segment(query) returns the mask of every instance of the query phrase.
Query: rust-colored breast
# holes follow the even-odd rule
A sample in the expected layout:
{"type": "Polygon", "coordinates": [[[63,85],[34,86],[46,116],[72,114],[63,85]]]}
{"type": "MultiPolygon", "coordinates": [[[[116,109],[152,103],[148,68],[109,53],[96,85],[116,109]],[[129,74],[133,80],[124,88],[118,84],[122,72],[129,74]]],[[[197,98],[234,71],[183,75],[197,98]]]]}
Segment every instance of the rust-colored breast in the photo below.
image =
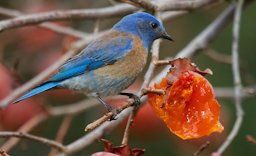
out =
{"type": "Polygon", "coordinates": [[[104,74],[105,76],[107,73],[108,77],[117,78],[125,78],[130,77],[132,78],[137,76],[143,69],[146,63],[148,53],[146,47],[145,49],[140,39],[137,37],[133,35],[130,36],[133,38],[134,42],[132,49],[123,59],[121,59],[113,64],[114,65],[109,65],[99,69],[95,70],[95,73],[100,75],[104,74]]]}

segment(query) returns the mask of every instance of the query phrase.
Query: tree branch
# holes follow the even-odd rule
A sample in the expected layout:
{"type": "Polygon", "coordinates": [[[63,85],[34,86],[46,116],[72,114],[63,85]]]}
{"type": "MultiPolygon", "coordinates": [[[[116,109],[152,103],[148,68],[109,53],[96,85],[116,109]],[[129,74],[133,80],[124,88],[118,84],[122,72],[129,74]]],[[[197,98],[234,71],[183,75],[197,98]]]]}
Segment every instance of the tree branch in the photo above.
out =
{"type": "Polygon", "coordinates": [[[38,24],[47,21],[66,20],[83,19],[87,18],[88,19],[102,19],[107,18],[124,15],[128,14],[134,11],[138,10],[138,8],[125,4],[119,4],[121,5],[117,5],[103,8],[95,9],[78,9],[62,11],[53,11],[49,12],[26,15],[18,17],[12,19],[4,20],[0,22],[0,31],[4,31],[4,30],[23,26],[28,25],[38,24]]]}
{"type": "MultiPolygon", "coordinates": [[[[62,143],[65,137],[66,136],[70,126],[73,119],[73,115],[66,115],[63,120],[59,129],[57,133],[56,140],[55,138],[56,142],[62,143]]],[[[58,151],[56,149],[52,148],[48,155],[50,156],[54,156],[56,155],[58,151]]]]}
{"type": "MultiPolygon", "coordinates": [[[[84,18],[91,19],[101,19],[114,17],[118,16],[122,16],[139,10],[139,8],[126,4],[120,4],[112,6],[103,8],[95,9],[78,9],[62,11],[53,11],[49,12],[26,15],[18,17],[12,19],[4,20],[0,22],[0,31],[5,31],[3,30],[15,28],[23,26],[37,24],[48,21],[66,20],[75,19],[86,19],[84,18]]],[[[207,5],[216,2],[216,0],[194,0],[193,2],[191,1],[166,1],[169,3],[161,3],[161,4],[157,6],[157,11],[178,10],[191,10],[199,8],[207,5]]],[[[142,6],[147,7],[148,2],[146,3],[139,3],[141,7],[142,6]]],[[[143,0],[144,1],[137,1],[137,2],[147,2],[143,0]]],[[[154,6],[154,4],[151,5],[154,6]]],[[[135,0],[133,1],[136,2],[135,0]]]]}
{"type": "Polygon", "coordinates": [[[15,137],[28,139],[31,140],[53,147],[59,150],[64,152],[66,151],[66,147],[59,143],[52,140],[47,139],[42,137],[40,137],[33,135],[21,132],[13,132],[4,131],[0,132],[0,137],[3,138],[15,137]]]}
{"type": "MultiPolygon", "coordinates": [[[[38,26],[42,28],[46,29],[62,34],[72,36],[79,38],[84,38],[87,34],[83,32],[73,29],[69,27],[62,26],[52,23],[48,22],[44,22],[46,23],[43,23],[39,25],[38,26]]],[[[25,15],[20,12],[16,10],[4,8],[2,7],[0,7],[0,14],[13,17],[25,15]]]]}
{"type": "MultiPolygon", "coordinates": [[[[41,113],[34,117],[29,120],[17,130],[17,131],[21,132],[26,133],[30,131],[34,128],[39,124],[42,122],[47,119],[47,114],[45,113],[41,113]]],[[[2,146],[2,147],[0,148],[5,149],[6,152],[10,151],[13,146],[17,144],[20,140],[20,138],[11,138],[5,142],[2,146]]]]}
{"type": "Polygon", "coordinates": [[[243,111],[241,104],[241,99],[240,95],[242,87],[241,82],[240,72],[239,65],[239,56],[238,51],[239,39],[240,23],[244,0],[239,0],[236,4],[236,8],[234,17],[233,28],[233,34],[232,53],[232,66],[233,74],[234,86],[235,86],[234,90],[235,98],[236,115],[237,117],[233,127],[230,133],[224,142],[220,147],[217,152],[220,154],[222,154],[225,150],[231,143],[236,136],[241,126],[243,119],[244,112],[243,111]]]}
{"type": "Polygon", "coordinates": [[[164,11],[177,10],[175,11],[180,10],[194,10],[194,9],[203,7],[214,3],[217,3],[221,0],[192,0],[194,1],[188,0],[184,0],[180,1],[163,1],[159,3],[161,4],[158,4],[157,9],[159,11],[164,11]]]}
{"type": "MultiPolygon", "coordinates": [[[[210,43],[217,35],[220,31],[224,29],[231,20],[230,19],[233,15],[235,8],[235,4],[230,4],[228,8],[227,8],[205,29],[198,35],[184,48],[175,56],[176,58],[183,57],[190,57],[194,55],[197,52],[203,49],[207,48],[210,43]]],[[[168,66],[162,70],[154,79],[153,82],[158,82],[163,78],[161,77],[165,77],[167,72],[169,71],[169,67],[168,66]]]]}

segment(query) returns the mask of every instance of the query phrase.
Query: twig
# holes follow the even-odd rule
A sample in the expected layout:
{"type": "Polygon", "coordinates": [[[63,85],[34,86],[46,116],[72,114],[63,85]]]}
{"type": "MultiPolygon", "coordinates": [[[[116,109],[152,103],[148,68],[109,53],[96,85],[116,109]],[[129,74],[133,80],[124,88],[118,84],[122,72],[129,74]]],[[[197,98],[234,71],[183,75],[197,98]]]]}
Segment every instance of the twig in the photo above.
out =
{"type": "Polygon", "coordinates": [[[163,60],[154,61],[155,66],[159,66],[166,65],[170,64],[171,60],[170,57],[169,59],[163,60]]]}
{"type": "Polygon", "coordinates": [[[124,133],[122,141],[122,143],[120,144],[124,145],[128,145],[129,136],[131,127],[133,123],[135,114],[136,114],[137,109],[133,109],[133,111],[131,111],[129,116],[128,119],[124,133]]]}
{"type": "Polygon", "coordinates": [[[197,156],[201,153],[210,145],[210,141],[205,141],[207,142],[200,146],[200,147],[193,155],[193,156],[197,156]]]}
{"type": "Polygon", "coordinates": [[[245,137],[247,141],[253,144],[256,144],[256,139],[251,135],[246,135],[246,137],[245,137]]]}
{"type": "Polygon", "coordinates": [[[0,22],[0,31],[5,31],[3,30],[15,28],[23,26],[28,25],[38,24],[46,21],[67,20],[82,19],[80,18],[86,19],[84,18],[91,19],[95,19],[93,18],[101,19],[125,15],[137,10],[138,10],[138,8],[125,4],[120,4],[118,5],[96,9],[78,9],[62,11],[53,11],[49,12],[26,15],[18,17],[12,19],[4,20],[0,22]]]}
{"type": "Polygon", "coordinates": [[[11,156],[5,152],[7,151],[5,151],[1,149],[0,150],[0,156],[11,156]]]}
{"type": "Polygon", "coordinates": [[[186,10],[181,10],[179,11],[167,11],[160,14],[162,21],[168,21],[168,20],[176,18],[184,15],[190,12],[186,10]]]}
{"type": "Polygon", "coordinates": [[[195,54],[195,53],[208,47],[209,43],[214,39],[218,33],[224,29],[231,20],[232,17],[235,9],[235,4],[230,4],[230,6],[219,16],[204,30],[194,39],[181,51],[178,53],[176,57],[190,57],[195,54]]]}
{"type": "Polygon", "coordinates": [[[119,107],[115,109],[115,113],[113,112],[109,112],[105,114],[105,115],[93,122],[89,124],[85,127],[84,131],[90,131],[96,128],[103,123],[108,120],[112,118],[114,116],[112,115],[117,115],[121,113],[122,111],[131,106],[132,106],[132,105],[134,102],[135,101],[131,99],[130,101],[126,102],[122,105],[119,107]]]}
{"type": "Polygon", "coordinates": [[[55,148],[63,152],[67,151],[66,150],[66,147],[59,143],[52,140],[47,139],[42,137],[40,137],[33,135],[21,132],[15,132],[1,131],[0,134],[0,138],[5,138],[14,137],[23,138],[35,141],[55,148]]]}
{"type": "Polygon", "coordinates": [[[235,90],[234,89],[235,98],[236,116],[236,120],[232,129],[230,133],[224,142],[219,148],[217,152],[220,154],[222,154],[225,150],[231,143],[237,134],[241,126],[243,119],[244,112],[241,106],[241,100],[240,93],[242,88],[241,81],[239,65],[239,56],[238,51],[239,39],[240,23],[243,6],[244,1],[243,0],[239,0],[236,4],[236,9],[234,17],[233,28],[233,34],[232,53],[232,65],[233,75],[235,90]]]}
{"type": "MultiPolygon", "coordinates": [[[[57,133],[56,142],[62,143],[64,139],[64,138],[66,135],[70,126],[71,122],[73,118],[73,116],[72,115],[68,115],[66,116],[65,116],[60,127],[58,132],[57,133]]],[[[49,152],[49,156],[55,156],[57,152],[55,149],[53,149],[49,152]]]]}
{"type": "MultiPolygon", "coordinates": [[[[235,97],[234,90],[234,88],[230,87],[214,87],[215,95],[218,98],[226,98],[230,99],[235,97]]],[[[247,90],[253,88],[249,86],[249,87],[242,88],[244,89],[242,90],[240,95],[238,95],[242,98],[246,98],[253,97],[254,95],[250,93],[247,92],[247,90]]]]}
{"type": "Polygon", "coordinates": [[[107,133],[108,131],[114,128],[122,122],[128,115],[132,109],[131,107],[128,108],[123,111],[123,112],[118,115],[117,116],[115,121],[110,122],[106,122],[102,124],[97,128],[95,129],[91,132],[75,141],[74,142],[67,145],[67,153],[70,154],[78,151],[84,148],[89,145],[95,141],[99,138],[103,136],[103,134],[107,133]]]}
{"type": "Polygon", "coordinates": [[[152,12],[153,14],[157,9],[157,5],[154,4],[154,2],[153,4],[151,0],[119,0],[119,1],[134,5],[138,7],[145,8],[143,9],[148,10],[152,12]]]}
{"type": "Polygon", "coordinates": [[[152,93],[160,95],[164,95],[165,94],[165,90],[161,89],[145,88],[147,89],[143,89],[142,93],[143,91],[143,95],[147,94],[148,93],[152,93]]]}
{"type": "Polygon", "coordinates": [[[63,106],[57,106],[48,108],[48,112],[50,116],[57,116],[71,114],[76,114],[81,113],[81,112],[94,106],[97,106],[98,102],[97,101],[93,99],[94,100],[90,100],[86,99],[87,100],[83,100],[78,102],[77,103],[63,106]]]}
{"type": "MultiPolygon", "coordinates": [[[[61,34],[72,36],[79,38],[84,38],[87,34],[81,31],[76,30],[69,27],[62,26],[52,23],[48,22],[44,22],[46,23],[43,23],[37,26],[48,29],[61,34]]],[[[0,14],[2,14],[8,16],[14,17],[16,16],[20,16],[24,15],[24,14],[16,10],[4,8],[2,7],[0,7],[0,14]]]]}
{"type": "Polygon", "coordinates": [[[56,138],[56,141],[61,143],[62,141],[63,143],[64,138],[66,135],[68,131],[68,129],[70,126],[71,122],[73,119],[73,115],[68,115],[66,116],[65,116],[59,129],[59,132],[56,134],[58,134],[56,138]]]}
{"type": "MultiPolygon", "coordinates": [[[[87,18],[88,19],[101,19],[125,15],[131,13],[135,11],[138,11],[139,8],[130,5],[124,4],[119,4],[112,6],[103,8],[95,9],[78,9],[62,11],[54,11],[29,15],[26,15],[18,17],[12,19],[4,20],[0,22],[0,31],[5,31],[3,30],[29,25],[37,24],[48,21],[65,20],[87,18]]],[[[191,10],[205,6],[219,1],[213,0],[194,0],[193,2],[191,1],[168,1],[167,5],[166,2],[161,4],[157,6],[157,10],[159,11],[176,10],[191,10]]],[[[145,3],[140,3],[141,5],[145,3]]]]}
{"type": "Polygon", "coordinates": [[[214,3],[219,3],[220,0],[192,0],[194,1],[188,0],[182,0],[177,1],[162,1],[161,3],[161,0],[159,5],[158,3],[157,10],[160,11],[165,11],[169,10],[167,11],[176,10],[192,10],[196,8],[200,8],[211,4],[214,3]]]}
{"type": "Polygon", "coordinates": [[[87,38],[78,41],[72,44],[72,45],[69,51],[64,54],[61,58],[52,65],[45,70],[41,73],[26,83],[20,87],[16,89],[9,95],[1,101],[0,102],[0,108],[1,108],[5,107],[21,94],[27,91],[31,88],[37,85],[41,82],[49,75],[52,73],[61,65],[68,59],[73,55],[82,49],[87,44],[92,40],[97,37],[103,34],[101,33],[97,35],[95,34],[87,36],[87,38]]]}
{"type": "Polygon", "coordinates": [[[126,3],[132,4],[139,7],[152,11],[154,14],[154,12],[167,11],[188,10],[192,10],[196,8],[200,8],[209,5],[213,3],[219,3],[220,0],[197,0],[189,1],[191,0],[175,1],[161,1],[157,3],[153,3],[153,1],[147,0],[119,0],[126,3]]]}
{"type": "Polygon", "coordinates": [[[216,61],[223,63],[230,64],[232,63],[232,59],[231,56],[219,53],[212,49],[208,48],[206,52],[205,53],[207,56],[215,60],[216,61]]]}
{"type": "MultiPolygon", "coordinates": [[[[47,115],[46,113],[43,113],[39,114],[28,121],[17,130],[17,131],[26,133],[32,130],[33,129],[42,122],[47,119],[47,115]]],[[[1,148],[5,150],[6,152],[10,151],[12,147],[16,145],[20,140],[20,138],[11,138],[5,142],[2,146],[1,148]]]]}
{"type": "MultiPolygon", "coordinates": [[[[190,57],[194,55],[197,52],[203,49],[207,48],[210,43],[216,36],[219,32],[225,28],[230,21],[230,19],[233,15],[235,8],[235,4],[230,4],[230,6],[220,15],[205,29],[197,36],[184,48],[175,56],[175,58],[184,57],[190,57]]],[[[160,81],[162,77],[165,77],[167,72],[169,71],[169,67],[165,67],[154,79],[154,82],[160,81]]]]}

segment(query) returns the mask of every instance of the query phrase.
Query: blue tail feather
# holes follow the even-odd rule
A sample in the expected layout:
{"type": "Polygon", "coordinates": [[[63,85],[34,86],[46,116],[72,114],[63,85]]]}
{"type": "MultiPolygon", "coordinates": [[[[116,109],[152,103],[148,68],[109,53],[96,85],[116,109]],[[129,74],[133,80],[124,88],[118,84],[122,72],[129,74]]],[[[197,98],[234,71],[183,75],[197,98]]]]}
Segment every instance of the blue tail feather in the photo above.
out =
{"type": "Polygon", "coordinates": [[[25,99],[40,93],[47,90],[51,89],[57,86],[60,82],[49,82],[47,83],[47,82],[45,83],[40,86],[35,88],[24,95],[22,96],[13,103],[17,103],[25,99]]]}

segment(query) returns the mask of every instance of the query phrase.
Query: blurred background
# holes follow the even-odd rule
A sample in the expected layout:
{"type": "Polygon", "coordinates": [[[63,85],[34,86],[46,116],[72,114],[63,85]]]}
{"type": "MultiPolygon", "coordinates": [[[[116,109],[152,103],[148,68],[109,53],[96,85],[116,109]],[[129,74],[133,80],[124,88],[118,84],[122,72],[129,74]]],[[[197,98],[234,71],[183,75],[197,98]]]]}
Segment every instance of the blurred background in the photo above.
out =
{"type": "MultiPolygon", "coordinates": [[[[48,67],[63,55],[72,42],[76,40],[74,37],[57,34],[51,31],[33,26],[27,26],[25,27],[8,30],[0,33],[0,100],[7,96],[14,89],[25,83],[48,67]]],[[[225,128],[224,132],[220,134],[213,134],[207,137],[185,141],[170,133],[165,124],[159,119],[155,115],[148,104],[145,104],[139,111],[136,117],[130,138],[130,146],[133,147],[146,149],[145,155],[149,156],[162,155],[192,155],[203,144],[209,140],[211,145],[200,155],[208,155],[217,149],[226,137],[233,125],[235,117],[234,103],[233,99],[228,99],[218,98],[222,108],[221,113],[221,122],[225,128]]],[[[44,93],[29,99],[0,111],[0,130],[16,130],[27,121],[36,115],[45,111],[44,105],[58,106],[71,104],[87,97],[74,92],[63,90],[57,90],[44,93]]],[[[204,8],[186,15],[164,23],[167,30],[175,39],[174,44],[163,40],[160,50],[160,58],[173,57],[178,52],[216,18],[227,6],[227,2],[212,8],[204,8]]],[[[256,78],[256,56],[254,48],[256,48],[256,23],[255,19],[256,11],[256,3],[254,2],[246,8],[242,16],[240,46],[241,76],[242,76],[243,86],[254,86],[256,78]]],[[[45,0],[14,0],[10,1],[0,1],[0,6],[21,11],[25,13],[31,13],[55,10],[79,9],[88,8],[98,8],[111,5],[110,1],[94,0],[96,1],[73,0],[57,0],[53,1],[45,0]]],[[[255,96],[242,100],[245,114],[244,121],[238,135],[224,154],[225,156],[256,155],[256,150],[255,145],[246,141],[245,136],[249,134],[256,137],[256,121],[255,123],[256,100],[255,96]]],[[[227,63],[222,63],[209,56],[209,51],[203,51],[194,55],[192,59],[201,69],[210,68],[215,75],[206,77],[214,87],[233,87],[233,82],[231,64],[227,63]]],[[[98,118],[104,113],[104,109],[101,105],[94,109],[89,109],[82,113],[72,116],[71,124],[63,141],[64,145],[72,142],[85,134],[84,130],[84,126],[98,118]]],[[[11,155],[36,155],[41,156],[48,155],[51,149],[47,146],[27,140],[23,140],[8,152],[11,155]]],[[[48,119],[36,127],[30,133],[51,139],[55,139],[64,117],[61,116],[48,119]]],[[[232,31],[231,23],[225,30],[220,33],[214,41],[210,44],[210,48],[216,52],[229,57],[231,53],[232,31]]],[[[96,20],[79,20],[56,22],[58,24],[71,27],[89,33],[93,31],[96,20]]],[[[120,145],[125,126],[125,122],[102,138],[111,140],[116,145],[120,145]]],[[[73,155],[89,155],[98,151],[103,151],[103,143],[99,141],[73,155]]],[[[101,19],[99,26],[99,30],[105,30],[109,28],[121,18],[101,19]]],[[[140,77],[130,89],[135,93],[140,87],[142,81],[143,73],[140,77]]],[[[108,103],[116,104],[121,103],[119,99],[108,103]]],[[[0,139],[0,144],[3,144],[6,139],[0,139]]],[[[6,19],[6,16],[0,15],[1,20],[6,19]]]]}

